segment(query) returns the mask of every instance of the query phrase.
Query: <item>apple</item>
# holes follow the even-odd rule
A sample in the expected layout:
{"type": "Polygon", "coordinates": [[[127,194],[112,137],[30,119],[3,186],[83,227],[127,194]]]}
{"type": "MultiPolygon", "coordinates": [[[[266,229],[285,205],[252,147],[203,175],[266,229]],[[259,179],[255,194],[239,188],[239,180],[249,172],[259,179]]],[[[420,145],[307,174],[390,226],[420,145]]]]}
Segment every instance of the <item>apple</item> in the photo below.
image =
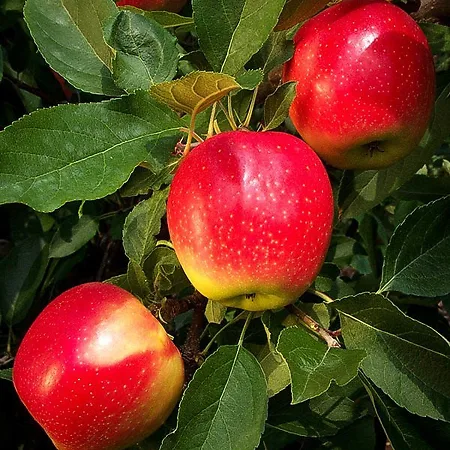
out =
{"type": "Polygon", "coordinates": [[[224,305],[254,311],[273,309],[292,303],[309,287],[319,272],[329,245],[332,230],[333,212],[333,198],[329,179],[323,164],[311,148],[295,136],[279,132],[254,132],[241,130],[222,133],[208,139],[190,151],[181,162],[172,182],[168,199],[167,212],[169,232],[178,258],[192,284],[201,294],[224,305]]]}
{"type": "Polygon", "coordinates": [[[116,2],[118,6],[132,6],[144,10],[154,11],[158,10],[162,10],[176,13],[180,11],[187,2],[187,0],[121,0],[116,2]]]}
{"type": "Polygon", "coordinates": [[[59,296],[44,309],[31,326],[20,345],[15,360],[13,371],[13,381],[18,395],[36,421],[41,425],[59,450],[116,450],[123,449],[143,439],[161,426],[174,408],[180,397],[184,380],[183,362],[179,352],[166,333],[163,327],[143,305],[130,293],[114,285],[99,283],[88,283],[70,289],[59,296]]]}
{"type": "Polygon", "coordinates": [[[433,108],[435,92],[435,76],[432,56],[425,35],[413,19],[398,7],[383,0],[346,0],[325,10],[306,22],[298,31],[294,39],[295,50],[293,58],[283,66],[283,81],[297,81],[296,96],[290,108],[290,117],[301,136],[328,164],[341,169],[379,169],[387,167],[402,159],[415,149],[425,133],[433,108]]]}

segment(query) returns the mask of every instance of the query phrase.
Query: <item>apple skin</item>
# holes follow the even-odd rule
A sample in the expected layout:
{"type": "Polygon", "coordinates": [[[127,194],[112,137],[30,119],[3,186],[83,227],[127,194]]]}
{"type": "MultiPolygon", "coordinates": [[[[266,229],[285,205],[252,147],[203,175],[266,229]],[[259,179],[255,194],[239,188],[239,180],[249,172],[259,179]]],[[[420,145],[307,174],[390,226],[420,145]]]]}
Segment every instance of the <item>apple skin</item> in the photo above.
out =
{"type": "Polygon", "coordinates": [[[313,17],[299,29],[294,39],[295,50],[293,58],[284,65],[282,81],[297,81],[296,96],[290,108],[290,117],[301,136],[326,162],[339,169],[379,169],[388,167],[406,156],[416,148],[426,130],[433,108],[435,93],[435,77],[433,59],[425,35],[413,19],[401,9],[383,0],[345,0],[313,17]]]}
{"type": "Polygon", "coordinates": [[[178,13],[184,6],[187,2],[187,0],[121,0],[116,2],[117,6],[132,6],[143,10],[154,11],[158,11],[160,10],[178,13]]]}
{"type": "Polygon", "coordinates": [[[294,302],[310,285],[317,276],[326,255],[332,231],[333,211],[333,200],[330,182],[323,164],[311,148],[295,136],[279,132],[232,131],[219,134],[205,141],[190,151],[180,164],[172,182],[168,199],[167,214],[169,232],[178,258],[193,286],[203,295],[224,305],[252,311],[275,309],[294,302]]]}
{"type": "Polygon", "coordinates": [[[36,319],[26,334],[17,352],[13,370],[13,381],[18,395],[36,421],[42,426],[59,450],[119,450],[140,441],[161,426],[174,408],[181,395],[184,378],[183,362],[179,352],[161,325],[145,307],[131,294],[116,286],[100,283],[88,283],[73,288],[60,295],[47,306],[36,319]]]}

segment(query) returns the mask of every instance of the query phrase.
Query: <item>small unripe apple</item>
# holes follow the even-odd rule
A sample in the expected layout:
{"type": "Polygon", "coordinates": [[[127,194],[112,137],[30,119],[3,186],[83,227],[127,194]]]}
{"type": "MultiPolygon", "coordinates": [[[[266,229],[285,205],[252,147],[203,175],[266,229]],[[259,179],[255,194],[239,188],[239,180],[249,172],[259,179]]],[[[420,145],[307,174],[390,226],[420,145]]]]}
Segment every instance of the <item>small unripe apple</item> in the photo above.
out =
{"type": "Polygon", "coordinates": [[[290,108],[290,117],[302,137],[326,162],[340,169],[379,169],[387,167],[402,159],[416,148],[425,132],[432,112],[435,92],[435,76],[432,56],[425,36],[415,21],[402,9],[383,0],[345,0],[313,17],[300,28],[294,39],[295,50],[293,58],[284,65],[283,81],[297,81],[296,96],[290,108]]]}
{"type": "Polygon", "coordinates": [[[13,382],[20,398],[36,421],[41,425],[59,450],[116,450],[123,449],[143,439],[162,425],[172,411],[180,397],[184,380],[183,362],[179,352],[161,325],[137,299],[125,290],[109,284],[97,283],[88,283],[73,288],[60,295],[45,308],[30,327],[17,351],[13,371],[13,382]]]}
{"type": "Polygon", "coordinates": [[[116,2],[118,6],[132,6],[144,10],[153,11],[162,10],[176,13],[180,11],[187,2],[187,0],[121,0],[116,2]]]}
{"type": "Polygon", "coordinates": [[[328,248],[332,230],[333,200],[329,178],[323,164],[311,148],[295,136],[279,132],[233,131],[219,134],[208,139],[193,149],[182,161],[173,179],[168,200],[167,215],[170,235],[178,258],[192,284],[202,294],[225,305],[254,311],[278,308],[293,302],[309,287],[319,272],[328,248]]]}

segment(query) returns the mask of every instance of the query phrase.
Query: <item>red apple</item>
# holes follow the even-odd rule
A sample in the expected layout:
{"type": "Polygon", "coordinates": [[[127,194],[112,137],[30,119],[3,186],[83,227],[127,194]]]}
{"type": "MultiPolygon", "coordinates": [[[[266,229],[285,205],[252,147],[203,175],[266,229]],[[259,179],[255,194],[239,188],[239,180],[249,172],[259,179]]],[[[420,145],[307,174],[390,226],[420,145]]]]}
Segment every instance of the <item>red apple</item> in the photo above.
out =
{"type": "Polygon", "coordinates": [[[435,88],[435,76],[432,56],[425,35],[413,19],[401,9],[383,0],[346,0],[320,13],[300,28],[294,39],[295,51],[293,58],[284,65],[283,81],[298,81],[296,95],[290,110],[290,117],[303,139],[329,164],[342,169],[379,169],[389,166],[403,158],[415,149],[425,132],[433,107],[435,88]]]}
{"type": "Polygon", "coordinates": [[[13,370],[13,382],[19,396],[31,414],[44,429],[59,450],[116,450],[125,448],[147,436],[161,426],[173,409],[180,397],[184,379],[183,363],[179,352],[161,325],[145,307],[131,294],[116,286],[100,283],[87,283],[66,291],[49,304],[38,317],[27,332],[18,350],[13,370]]]}
{"type": "Polygon", "coordinates": [[[286,133],[268,132],[232,131],[217,135],[196,146],[182,161],[173,179],[168,200],[167,215],[170,235],[180,263],[194,286],[202,294],[225,305],[254,311],[278,308],[293,302],[308,288],[319,272],[329,245],[333,216],[333,199],[329,178],[321,161],[309,146],[299,139],[286,133]]]}
{"type": "Polygon", "coordinates": [[[155,10],[162,10],[172,12],[179,12],[187,2],[187,0],[121,0],[116,2],[118,6],[132,6],[144,10],[154,11],[155,10]]]}

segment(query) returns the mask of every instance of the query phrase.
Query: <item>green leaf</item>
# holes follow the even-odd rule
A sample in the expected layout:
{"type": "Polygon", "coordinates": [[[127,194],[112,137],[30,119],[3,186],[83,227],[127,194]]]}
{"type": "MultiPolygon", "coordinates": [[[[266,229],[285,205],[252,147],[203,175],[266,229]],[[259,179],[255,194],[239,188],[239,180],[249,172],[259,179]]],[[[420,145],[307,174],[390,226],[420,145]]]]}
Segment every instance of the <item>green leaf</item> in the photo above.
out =
{"type": "Polygon", "coordinates": [[[450,84],[442,93],[436,102],[434,120],[421,142],[418,148],[405,158],[388,168],[382,170],[354,171],[345,171],[339,190],[338,198],[339,216],[341,220],[357,217],[371,209],[399,188],[415,174],[431,157],[440,146],[450,133],[450,121],[447,120],[450,114],[450,84]]]}
{"type": "Polygon", "coordinates": [[[153,173],[152,171],[142,167],[137,166],[128,181],[120,188],[120,195],[124,197],[129,197],[146,194],[152,190],[160,190],[163,185],[169,185],[178,164],[181,162],[181,158],[176,158],[178,159],[168,164],[164,169],[157,173],[153,173]]]}
{"type": "Polygon", "coordinates": [[[202,365],[195,373],[182,398],[178,415],[177,429],[164,439],[161,450],[200,449],[254,450],[258,445],[267,415],[267,401],[266,382],[262,370],[254,356],[241,346],[221,346],[215,353],[208,357],[202,365]]]}
{"type": "Polygon", "coordinates": [[[307,20],[327,6],[330,0],[287,0],[280,17],[279,22],[276,28],[278,30],[286,30],[297,24],[301,23],[307,20]]]}
{"type": "Polygon", "coordinates": [[[431,178],[431,177],[424,175],[415,175],[392,195],[403,200],[418,200],[427,203],[431,201],[436,200],[441,197],[450,194],[450,177],[431,178]]]}
{"type": "Polygon", "coordinates": [[[173,249],[163,245],[159,245],[153,250],[145,261],[143,266],[144,272],[149,281],[154,298],[159,299],[167,295],[175,295],[179,294],[185,289],[190,287],[191,285],[183,270],[173,249]]]}
{"type": "Polygon", "coordinates": [[[103,23],[117,12],[114,2],[110,0],[27,0],[24,10],[24,16],[33,38],[40,52],[51,67],[77,88],[90,93],[114,96],[123,94],[122,90],[115,86],[112,76],[112,62],[113,54],[112,50],[105,41],[103,35],[103,23]]]}
{"type": "Polygon", "coordinates": [[[54,108],[44,109],[24,117],[0,133],[0,204],[15,202],[24,203],[39,211],[49,212],[72,200],[87,200],[101,198],[116,191],[128,178],[137,164],[147,158],[155,143],[162,143],[167,136],[178,135],[179,119],[175,114],[149,97],[147,93],[141,92],[134,95],[107,102],[75,105],[62,105],[54,108]]]}
{"type": "Polygon", "coordinates": [[[131,293],[144,301],[151,299],[151,294],[150,283],[142,267],[134,261],[130,260],[128,265],[127,274],[127,280],[122,279],[120,282],[128,286],[131,293]]]}
{"type": "Polygon", "coordinates": [[[325,448],[329,450],[375,450],[379,448],[374,418],[367,416],[358,420],[341,430],[335,435],[327,438],[327,442],[322,445],[322,448],[325,448]]]}
{"type": "Polygon", "coordinates": [[[450,27],[433,23],[427,23],[423,22],[419,24],[426,35],[433,54],[435,58],[435,63],[436,71],[444,71],[450,69],[450,27]]]}
{"type": "Polygon", "coordinates": [[[269,414],[266,429],[274,429],[299,436],[306,437],[320,437],[333,436],[341,429],[354,421],[361,416],[364,412],[360,406],[359,401],[350,400],[345,392],[340,392],[335,386],[333,395],[324,397],[326,394],[315,399],[316,404],[314,405],[310,402],[305,402],[294,405],[290,405],[290,394],[288,390],[285,390],[276,396],[272,398],[269,404],[269,414]]]}
{"type": "Polygon", "coordinates": [[[450,371],[450,345],[444,338],[431,328],[407,316],[386,298],[380,295],[368,293],[345,298],[333,304],[340,314],[343,335],[346,346],[351,349],[364,349],[368,354],[362,364],[363,371],[370,379],[399,405],[418,415],[441,420],[450,420],[450,385],[441,381],[447,378],[450,371]]]}
{"type": "Polygon", "coordinates": [[[116,50],[113,66],[113,75],[117,85],[128,92],[139,89],[148,90],[152,85],[162,82],[172,80],[176,73],[179,55],[176,45],[176,38],[155,21],[144,16],[128,11],[121,11],[112,25],[109,42],[116,50]]]}
{"type": "Polygon", "coordinates": [[[236,81],[242,89],[250,90],[254,90],[263,80],[264,75],[261,69],[254,70],[249,70],[244,72],[238,76],[237,75],[236,81]]]}
{"type": "Polygon", "coordinates": [[[296,82],[288,82],[278,87],[275,92],[267,97],[264,106],[264,121],[265,125],[264,130],[270,130],[276,128],[283,123],[284,120],[288,117],[290,106],[295,96],[296,82]]]}
{"type": "Polygon", "coordinates": [[[84,215],[79,218],[76,216],[71,216],[63,222],[59,228],[57,233],[54,235],[50,244],[49,255],[50,258],[62,258],[71,255],[81,248],[96,235],[98,228],[98,223],[96,219],[87,215],[84,215]]]}
{"type": "Polygon", "coordinates": [[[14,325],[24,319],[33,301],[37,290],[44,277],[48,263],[48,246],[40,236],[33,236],[26,239],[14,247],[6,257],[1,260],[0,265],[0,314],[7,324],[14,325]]]}
{"type": "Polygon", "coordinates": [[[193,15],[200,46],[207,59],[215,71],[236,75],[244,66],[249,59],[261,48],[276,24],[284,4],[285,0],[193,0],[192,5],[194,13],[193,15]]]}
{"type": "Polygon", "coordinates": [[[228,75],[211,72],[192,72],[184,77],[174,81],[162,83],[151,87],[150,92],[152,96],[162,103],[166,104],[176,111],[183,112],[193,115],[202,111],[234,90],[240,88],[234,78],[228,75]]]}
{"type": "Polygon", "coordinates": [[[258,68],[263,70],[266,75],[274,69],[281,65],[292,57],[294,52],[293,43],[288,37],[286,31],[271,33],[264,45],[252,58],[248,64],[253,68],[258,68]]]}
{"type": "Polygon", "coordinates": [[[128,291],[131,292],[132,290],[131,286],[129,284],[128,275],[126,274],[121,274],[116,276],[115,276],[108,279],[103,282],[107,283],[112,284],[128,291]]]}
{"type": "Polygon", "coordinates": [[[161,220],[165,213],[166,209],[166,202],[168,194],[168,190],[154,192],[151,198],[140,202],[131,212],[127,217],[124,225],[123,240],[123,244],[126,255],[132,260],[141,266],[147,257],[156,246],[156,235],[160,232],[161,224],[161,220]]]}
{"type": "Polygon", "coordinates": [[[4,369],[0,370],[0,379],[9,380],[7,381],[12,381],[12,369],[10,368],[8,369],[4,369]]]}
{"type": "Polygon", "coordinates": [[[212,323],[219,324],[222,322],[225,317],[226,311],[227,311],[227,307],[223,305],[216,301],[209,300],[206,307],[205,313],[208,323],[212,323]]]}
{"type": "Polygon", "coordinates": [[[271,348],[268,344],[264,346],[261,346],[255,355],[266,377],[268,397],[272,397],[280,392],[290,384],[290,376],[289,367],[280,354],[271,350],[271,348]]]}
{"type": "Polygon", "coordinates": [[[341,386],[352,380],[357,374],[358,368],[365,355],[365,351],[357,350],[348,350],[333,348],[329,348],[326,344],[319,342],[306,331],[298,327],[290,327],[281,332],[278,342],[277,351],[282,354],[288,364],[291,376],[292,400],[293,405],[323,394],[330,386],[333,380],[341,386]]]}
{"type": "Polygon", "coordinates": [[[439,200],[417,208],[396,228],[386,250],[381,283],[380,292],[392,290],[412,295],[434,297],[450,293],[450,195],[439,200]]]}
{"type": "Polygon", "coordinates": [[[178,14],[172,12],[164,11],[148,11],[129,6],[125,6],[120,9],[128,10],[141,15],[145,17],[153,20],[157,22],[165,28],[172,28],[182,26],[191,25],[194,23],[193,18],[189,17],[182,16],[178,14]]]}
{"type": "Polygon", "coordinates": [[[410,414],[405,410],[396,405],[393,401],[372,383],[367,377],[362,374],[361,378],[373,403],[373,406],[383,428],[394,450],[431,450],[434,448],[425,442],[417,429],[410,420],[410,414]]]}

